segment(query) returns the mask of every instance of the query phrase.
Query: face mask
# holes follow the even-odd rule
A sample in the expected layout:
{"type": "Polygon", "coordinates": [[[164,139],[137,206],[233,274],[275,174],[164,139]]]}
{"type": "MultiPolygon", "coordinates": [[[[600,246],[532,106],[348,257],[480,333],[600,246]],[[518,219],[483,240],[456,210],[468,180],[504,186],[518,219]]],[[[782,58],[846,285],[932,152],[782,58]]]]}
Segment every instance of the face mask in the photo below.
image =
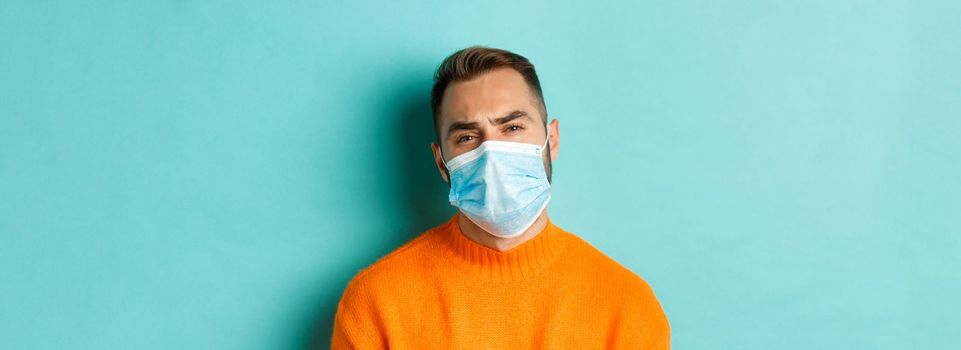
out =
{"type": "Polygon", "coordinates": [[[449,201],[477,225],[494,236],[507,238],[519,235],[528,229],[547,205],[551,197],[550,186],[544,166],[542,154],[547,145],[547,139],[543,146],[525,143],[500,141],[486,141],[473,150],[458,156],[445,163],[449,173],[450,185],[449,201]]]}

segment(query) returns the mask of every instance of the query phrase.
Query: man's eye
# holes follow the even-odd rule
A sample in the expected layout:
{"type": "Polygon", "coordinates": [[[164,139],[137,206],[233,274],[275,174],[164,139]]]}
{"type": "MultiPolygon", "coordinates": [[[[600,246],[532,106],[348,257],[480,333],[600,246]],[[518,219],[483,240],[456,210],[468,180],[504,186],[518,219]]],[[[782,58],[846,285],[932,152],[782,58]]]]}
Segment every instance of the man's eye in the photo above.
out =
{"type": "Polygon", "coordinates": [[[514,124],[513,125],[509,125],[505,130],[505,131],[510,132],[515,132],[523,129],[522,125],[514,124]]]}
{"type": "Polygon", "coordinates": [[[459,139],[458,137],[457,143],[461,143],[469,141],[474,139],[475,137],[472,135],[467,135],[463,136],[462,135],[459,139]]]}

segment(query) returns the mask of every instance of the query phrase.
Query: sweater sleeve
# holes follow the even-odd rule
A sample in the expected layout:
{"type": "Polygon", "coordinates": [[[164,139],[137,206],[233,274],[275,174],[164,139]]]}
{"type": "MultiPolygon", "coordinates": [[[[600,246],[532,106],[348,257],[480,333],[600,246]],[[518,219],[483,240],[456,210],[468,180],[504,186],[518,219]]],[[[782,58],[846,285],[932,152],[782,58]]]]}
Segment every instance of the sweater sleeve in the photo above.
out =
{"type": "Polygon", "coordinates": [[[377,310],[368,286],[363,285],[356,277],[346,288],[340,301],[335,315],[331,343],[331,350],[347,350],[386,349],[385,335],[378,325],[377,310]]]}

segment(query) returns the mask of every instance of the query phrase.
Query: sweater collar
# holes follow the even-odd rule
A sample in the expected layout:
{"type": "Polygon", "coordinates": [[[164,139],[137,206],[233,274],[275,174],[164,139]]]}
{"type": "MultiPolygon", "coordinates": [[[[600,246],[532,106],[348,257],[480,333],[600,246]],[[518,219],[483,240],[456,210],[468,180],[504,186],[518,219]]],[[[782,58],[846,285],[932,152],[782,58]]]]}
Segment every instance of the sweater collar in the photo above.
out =
{"type": "Polygon", "coordinates": [[[488,279],[512,279],[526,277],[534,275],[552,263],[563,251],[569,240],[568,236],[548,218],[545,228],[532,238],[506,251],[500,251],[485,246],[471,240],[461,231],[458,221],[459,214],[455,214],[440,230],[452,259],[452,263],[488,279]]]}

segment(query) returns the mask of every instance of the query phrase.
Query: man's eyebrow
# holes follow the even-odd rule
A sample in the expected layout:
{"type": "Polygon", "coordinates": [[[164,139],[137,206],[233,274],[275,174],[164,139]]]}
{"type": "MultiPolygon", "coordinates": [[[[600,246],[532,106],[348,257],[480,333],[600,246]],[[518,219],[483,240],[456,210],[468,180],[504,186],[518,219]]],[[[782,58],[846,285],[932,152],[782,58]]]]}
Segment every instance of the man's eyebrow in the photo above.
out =
{"type": "Polygon", "coordinates": [[[452,132],[460,130],[474,130],[479,129],[477,122],[453,122],[448,128],[447,132],[449,136],[452,132]]]}
{"type": "MultiPolygon", "coordinates": [[[[524,111],[519,110],[511,111],[508,115],[494,119],[491,122],[495,125],[501,125],[520,118],[531,119],[530,115],[524,111]]],[[[454,122],[447,128],[447,134],[449,135],[455,131],[464,130],[476,130],[480,128],[477,122],[454,122]]]]}
{"type": "Polygon", "coordinates": [[[501,125],[509,122],[519,118],[525,118],[530,120],[530,116],[525,112],[520,110],[516,110],[503,117],[497,118],[492,121],[494,125],[501,125]]]}

